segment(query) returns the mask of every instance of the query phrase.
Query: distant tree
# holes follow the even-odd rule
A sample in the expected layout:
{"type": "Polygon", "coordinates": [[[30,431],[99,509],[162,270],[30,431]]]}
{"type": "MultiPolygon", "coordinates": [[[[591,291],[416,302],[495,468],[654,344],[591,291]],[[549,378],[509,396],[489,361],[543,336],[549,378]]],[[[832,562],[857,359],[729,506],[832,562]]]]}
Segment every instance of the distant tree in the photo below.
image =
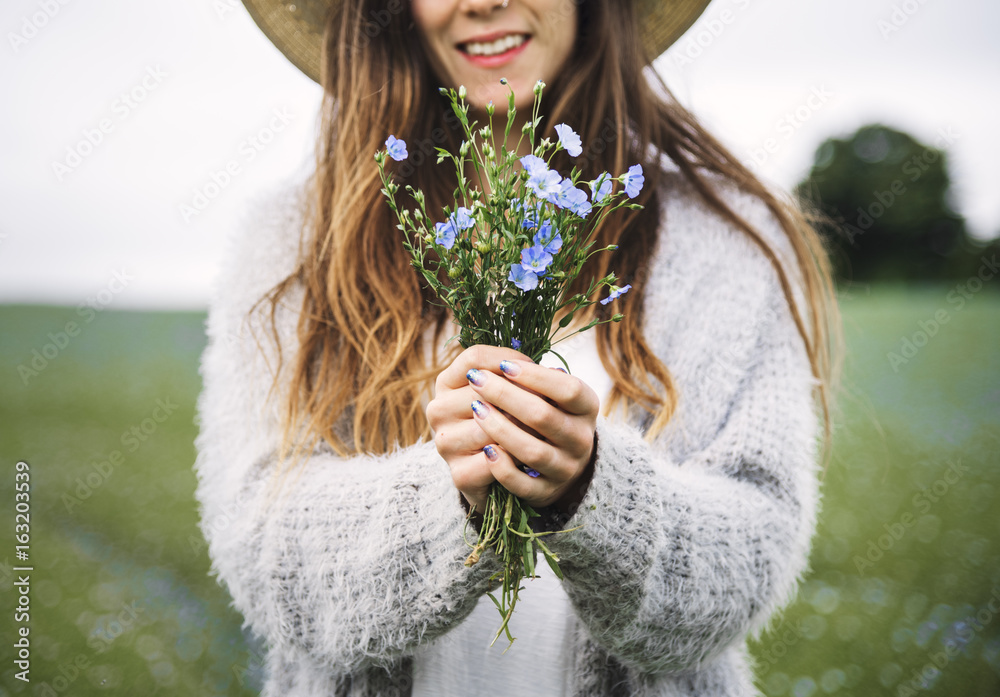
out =
{"type": "Polygon", "coordinates": [[[841,280],[857,281],[954,278],[966,272],[974,245],[968,238],[964,218],[952,208],[946,151],[919,142],[909,135],[879,123],[862,127],[846,140],[830,138],[818,148],[809,175],[796,189],[797,193],[832,218],[833,223],[820,226],[833,242],[834,263],[841,280]]]}

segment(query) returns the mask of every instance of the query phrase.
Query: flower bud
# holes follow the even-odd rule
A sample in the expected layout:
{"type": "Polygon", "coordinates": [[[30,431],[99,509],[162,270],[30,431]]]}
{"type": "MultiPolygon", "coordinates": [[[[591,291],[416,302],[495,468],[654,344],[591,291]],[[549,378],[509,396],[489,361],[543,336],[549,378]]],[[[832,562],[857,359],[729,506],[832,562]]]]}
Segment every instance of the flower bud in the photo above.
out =
{"type": "Polygon", "coordinates": [[[486,111],[488,115],[488,116],[492,116],[494,114],[495,110],[494,104],[492,100],[491,100],[487,103],[486,107],[486,111]]]}
{"type": "Polygon", "coordinates": [[[491,250],[491,246],[487,241],[483,240],[476,243],[476,250],[482,254],[487,254],[491,250]]]}
{"type": "Polygon", "coordinates": [[[449,269],[448,274],[449,278],[453,279],[457,279],[461,275],[461,271],[459,267],[454,266],[449,269]]]}
{"type": "Polygon", "coordinates": [[[624,320],[624,315],[619,313],[620,314],[616,314],[610,319],[614,322],[620,322],[623,318],[624,320]]]}
{"type": "Polygon", "coordinates": [[[540,80],[536,82],[534,87],[533,92],[535,96],[540,96],[543,90],[546,85],[547,84],[540,80]]]}
{"type": "Polygon", "coordinates": [[[464,85],[460,85],[458,92],[458,96],[460,100],[464,100],[466,97],[467,93],[466,89],[464,85]]]}

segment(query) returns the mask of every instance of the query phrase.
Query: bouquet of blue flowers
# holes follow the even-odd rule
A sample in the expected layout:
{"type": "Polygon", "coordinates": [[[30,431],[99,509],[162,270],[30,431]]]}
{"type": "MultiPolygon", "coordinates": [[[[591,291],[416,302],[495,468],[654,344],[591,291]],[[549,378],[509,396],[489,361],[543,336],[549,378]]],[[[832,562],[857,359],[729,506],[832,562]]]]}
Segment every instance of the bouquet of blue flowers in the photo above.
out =
{"type": "MultiPolygon", "coordinates": [[[[606,305],[631,288],[618,286],[615,274],[590,281],[586,292],[569,295],[570,287],[591,255],[616,249],[614,245],[593,250],[592,232],[606,215],[623,206],[641,208],[628,200],[637,197],[644,183],[641,164],[614,178],[607,172],[586,183],[590,193],[579,187],[580,173],[575,166],[568,178],[548,166],[552,154],[564,149],[572,158],[582,154],[581,138],[566,124],[555,125],[558,142],[543,139],[535,146],[535,132],[540,123],[539,108],[544,82],[535,84],[532,117],[522,128],[521,139],[528,137],[532,153],[520,158],[506,147],[516,112],[514,92],[509,87],[507,121],[500,153],[493,146],[493,104],[486,105],[491,124],[477,130],[477,122],[469,123],[465,88],[443,90],[463,128],[464,139],[456,155],[437,147],[438,164],[449,158],[456,166],[459,184],[454,205],[432,215],[426,210],[424,192],[405,186],[416,205],[412,210],[400,206],[395,199],[400,187],[385,174],[386,156],[401,162],[408,157],[406,143],[391,134],[375,157],[383,186],[382,191],[398,219],[404,246],[420,274],[451,313],[461,332],[457,337],[463,349],[478,344],[512,347],[537,362],[550,351],[569,367],[552,345],[604,322],[620,321],[624,315],[593,321],[557,339],[558,333],[570,325],[576,312],[597,302],[593,297],[603,286],[610,294],[599,302],[606,305]],[[466,164],[489,183],[489,195],[470,185],[465,176],[466,164]],[[616,193],[614,183],[623,185],[616,193]]],[[[505,630],[510,643],[514,640],[507,626],[517,600],[521,578],[534,576],[537,546],[558,578],[562,578],[557,558],[540,538],[553,532],[534,532],[528,521],[539,514],[499,484],[492,484],[478,539],[465,563],[475,564],[484,550],[492,548],[503,561],[502,600],[488,592],[504,620],[493,641],[505,630]]],[[[532,477],[539,474],[529,467],[521,467],[532,477]]]]}

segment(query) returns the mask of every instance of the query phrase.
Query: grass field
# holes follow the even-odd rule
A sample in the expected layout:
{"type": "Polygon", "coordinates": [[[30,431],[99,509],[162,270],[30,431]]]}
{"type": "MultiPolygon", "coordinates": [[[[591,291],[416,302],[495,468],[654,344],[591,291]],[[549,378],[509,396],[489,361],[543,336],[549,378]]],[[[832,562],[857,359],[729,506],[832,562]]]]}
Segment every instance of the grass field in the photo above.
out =
{"type": "MultiPolygon", "coordinates": [[[[0,695],[253,695],[260,687],[260,648],[247,642],[225,592],[207,576],[209,561],[196,525],[193,410],[199,389],[198,360],[204,346],[203,313],[103,312],[88,322],[71,307],[0,306],[0,450],[5,474],[0,483],[3,511],[13,508],[15,462],[29,462],[31,486],[31,687],[14,678],[12,634],[4,632],[0,695]]],[[[1000,695],[1000,611],[1000,587],[1000,294],[990,287],[958,304],[946,286],[909,289],[883,287],[842,297],[849,356],[833,455],[823,483],[823,508],[807,583],[776,629],[753,646],[761,689],[770,697],[825,695],[1000,695]]],[[[0,590],[5,618],[15,606],[13,524],[0,533],[0,590]]]]}

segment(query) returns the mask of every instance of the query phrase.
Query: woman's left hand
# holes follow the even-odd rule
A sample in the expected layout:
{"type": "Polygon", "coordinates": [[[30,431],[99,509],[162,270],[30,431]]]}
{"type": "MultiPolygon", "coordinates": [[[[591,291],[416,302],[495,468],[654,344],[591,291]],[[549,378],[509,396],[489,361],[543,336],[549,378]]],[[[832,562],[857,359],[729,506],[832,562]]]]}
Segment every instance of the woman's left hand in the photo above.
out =
{"type": "Polygon", "coordinates": [[[496,443],[491,454],[489,447],[483,455],[489,459],[492,475],[507,489],[534,507],[553,506],[565,513],[581,500],[592,475],[596,443],[595,432],[600,403],[597,394],[582,380],[563,371],[540,366],[527,359],[511,359],[509,350],[480,346],[472,354],[478,359],[464,376],[479,398],[472,407],[476,423],[496,443]],[[518,461],[538,473],[538,477],[530,476],[517,467],[518,461]]]}

